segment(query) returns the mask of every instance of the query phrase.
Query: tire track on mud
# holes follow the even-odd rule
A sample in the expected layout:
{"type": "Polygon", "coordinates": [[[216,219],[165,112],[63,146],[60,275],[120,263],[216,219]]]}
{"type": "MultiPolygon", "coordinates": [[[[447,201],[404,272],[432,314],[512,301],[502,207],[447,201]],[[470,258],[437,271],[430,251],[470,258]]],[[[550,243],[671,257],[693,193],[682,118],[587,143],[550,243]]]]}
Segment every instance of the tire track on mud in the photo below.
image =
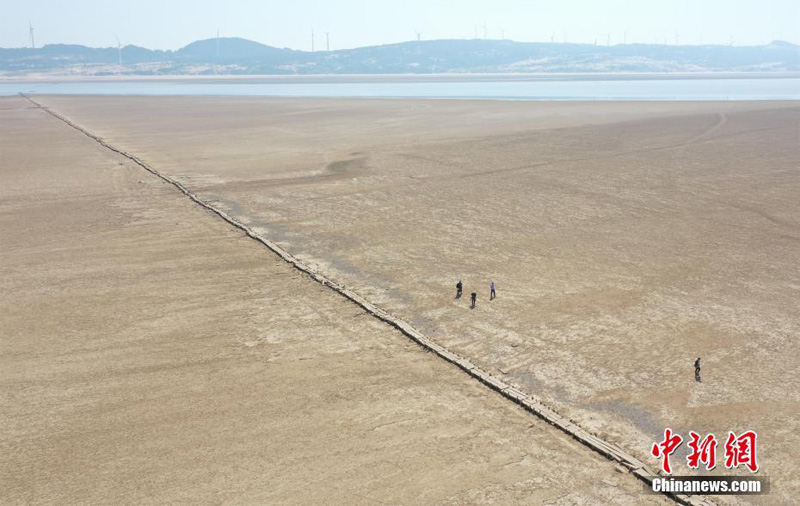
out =
{"type": "MultiPolygon", "coordinates": [[[[606,441],[578,426],[573,421],[561,416],[553,409],[541,403],[539,399],[524,392],[472,364],[468,359],[459,356],[431,340],[406,322],[394,316],[361,296],[312,269],[278,245],[254,232],[251,228],[219,209],[199,198],[179,182],[163,174],[136,156],[114,146],[46,106],[21,93],[21,97],[29,101],[36,107],[113,152],[121,155],[160,179],[176,188],[193,202],[214,214],[272,251],[293,267],[324,286],[329,288],[353,302],[374,317],[395,328],[429,352],[456,366],[475,379],[544,421],[557,428],[582,444],[610,460],[623,466],[633,475],[649,485],[659,476],[640,461],[612,443],[606,441]]],[[[715,504],[702,496],[690,496],[664,493],[679,504],[698,506],[705,506],[715,504]]]]}
{"type": "MultiPolygon", "coordinates": [[[[592,162],[645,153],[661,151],[680,150],[701,142],[723,128],[728,122],[728,116],[724,113],[718,113],[716,123],[701,133],[681,142],[664,145],[647,146],[639,148],[580,157],[564,158],[557,158],[534,163],[481,171],[423,177],[415,177],[413,182],[401,186],[408,186],[429,183],[444,180],[478,178],[488,176],[524,171],[537,168],[571,163],[592,162]]],[[[400,153],[400,156],[411,159],[419,159],[423,161],[450,167],[460,167],[460,164],[446,160],[442,160],[404,153],[400,153]]],[[[751,130],[746,133],[752,133],[760,130],[751,130]]],[[[394,184],[393,188],[400,186],[394,184]]],[[[773,130],[769,128],[764,130],[773,130]]]]}
{"type": "Polygon", "coordinates": [[[584,157],[569,158],[552,160],[531,164],[466,174],[459,176],[463,178],[478,177],[503,173],[519,171],[538,167],[568,163],[594,161],[604,159],[610,159],[625,156],[660,151],[666,151],[676,149],[682,149],[699,142],[721,129],[727,124],[728,118],[726,114],[720,112],[716,124],[705,131],[687,140],[677,143],[664,145],[650,146],[584,157]]]}

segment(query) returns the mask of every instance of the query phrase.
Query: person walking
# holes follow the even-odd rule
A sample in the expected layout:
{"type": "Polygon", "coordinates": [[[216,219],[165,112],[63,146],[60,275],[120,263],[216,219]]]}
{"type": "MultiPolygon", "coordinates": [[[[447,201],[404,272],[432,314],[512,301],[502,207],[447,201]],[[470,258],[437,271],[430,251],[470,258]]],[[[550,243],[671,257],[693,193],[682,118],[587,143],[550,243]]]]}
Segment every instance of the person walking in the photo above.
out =
{"type": "Polygon", "coordinates": [[[695,380],[698,382],[702,382],[701,379],[701,360],[698,356],[694,364],[695,370],[695,380]]]}
{"type": "Polygon", "coordinates": [[[463,287],[462,281],[460,280],[459,280],[456,285],[457,292],[456,295],[456,299],[460,299],[462,295],[463,287]]]}
{"type": "Polygon", "coordinates": [[[493,300],[495,297],[496,299],[496,287],[494,282],[492,281],[490,284],[490,300],[493,300]]]}
{"type": "Polygon", "coordinates": [[[476,306],[477,293],[476,292],[472,292],[471,295],[471,307],[473,310],[476,306]]]}

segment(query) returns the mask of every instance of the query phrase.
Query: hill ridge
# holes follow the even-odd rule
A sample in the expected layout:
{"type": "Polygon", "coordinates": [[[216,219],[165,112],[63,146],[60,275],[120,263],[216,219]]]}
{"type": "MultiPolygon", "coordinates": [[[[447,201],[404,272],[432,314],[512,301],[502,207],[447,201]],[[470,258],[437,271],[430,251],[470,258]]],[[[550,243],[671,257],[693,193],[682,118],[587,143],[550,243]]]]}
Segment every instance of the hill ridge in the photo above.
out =
{"type": "Polygon", "coordinates": [[[465,39],[446,39],[402,42],[383,45],[315,52],[275,47],[239,37],[197,40],[177,50],[156,50],[133,45],[97,48],[73,44],[49,44],[39,48],[0,48],[0,73],[7,75],[54,73],[78,75],[115,75],[292,74],[381,74],[571,72],[783,72],[800,71],[800,46],[784,41],[775,41],[761,46],[724,46],[720,45],[678,46],[643,44],[620,44],[607,46],[573,43],[519,42],[508,40],[465,39]]]}

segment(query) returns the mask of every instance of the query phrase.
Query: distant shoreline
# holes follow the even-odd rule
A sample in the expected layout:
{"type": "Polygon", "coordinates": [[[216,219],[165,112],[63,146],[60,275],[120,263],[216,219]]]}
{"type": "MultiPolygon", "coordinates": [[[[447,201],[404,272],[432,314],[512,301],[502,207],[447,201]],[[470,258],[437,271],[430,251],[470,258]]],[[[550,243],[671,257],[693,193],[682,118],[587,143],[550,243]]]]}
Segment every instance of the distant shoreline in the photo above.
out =
{"type": "Polygon", "coordinates": [[[577,72],[575,73],[452,73],[430,74],[318,74],[296,75],[158,75],[91,76],[77,75],[39,75],[33,74],[0,76],[0,82],[16,83],[107,82],[205,82],[281,84],[298,83],[370,83],[393,82],[514,82],[563,81],[611,81],[727,79],[800,79],[800,72],[707,72],[673,73],[636,72],[626,73],[599,73],[577,72]]]}

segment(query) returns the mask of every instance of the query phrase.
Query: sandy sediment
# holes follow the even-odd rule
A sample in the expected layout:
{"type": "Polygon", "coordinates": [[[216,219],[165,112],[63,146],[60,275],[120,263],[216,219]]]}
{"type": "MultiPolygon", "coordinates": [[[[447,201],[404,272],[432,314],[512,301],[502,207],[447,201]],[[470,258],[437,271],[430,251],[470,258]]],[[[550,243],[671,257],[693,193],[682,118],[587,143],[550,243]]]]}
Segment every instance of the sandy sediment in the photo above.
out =
{"type": "Polygon", "coordinates": [[[496,395],[335,294],[309,280],[237,230],[179,196],[175,189],[20,99],[0,99],[2,163],[0,206],[2,290],[0,297],[0,392],[2,396],[0,447],[0,501],[7,504],[150,503],[181,502],[219,503],[538,503],[661,502],[659,496],[643,496],[640,482],[608,461],[496,395]]]}
{"type": "MultiPolygon", "coordinates": [[[[657,472],[648,468],[642,462],[615,445],[597,437],[542,403],[540,399],[515,387],[472,363],[466,358],[458,355],[436,343],[409,324],[384,310],[358,294],[337,283],[304,263],[274,242],[261,235],[224,211],[204,201],[178,181],[160,172],[136,156],[114,146],[55,111],[26,96],[30,103],[113,152],[118,154],[174,187],[196,204],[212,213],[266,247],[294,268],[364,309],[366,313],[394,327],[429,352],[456,366],[491,389],[575,439],[585,446],[627,469],[648,486],[652,486],[654,479],[658,477],[657,472]]],[[[681,504],[701,504],[704,499],[683,495],[668,495],[681,504]]],[[[723,125],[727,118],[722,115],[718,126],[723,125]]],[[[338,164],[346,165],[346,161],[338,164]]]]}
{"type": "Polygon", "coordinates": [[[796,258],[800,257],[798,109],[797,103],[526,103],[346,100],[78,98],[45,97],[47,103],[113,143],[136,154],[327,275],[406,320],[440,344],[551,405],[570,418],[651,464],[646,451],[665,426],[718,434],[750,428],[758,430],[762,471],[773,478],[772,501],[788,500],[796,491],[790,476],[800,465],[795,454],[799,402],[795,371],[799,362],[796,258]],[[452,298],[452,288],[458,277],[481,295],[475,312],[452,298]],[[698,355],[704,358],[704,384],[694,383],[691,364],[698,355]],[[487,303],[489,281],[498,282],[499,299],[487,303]]]}

